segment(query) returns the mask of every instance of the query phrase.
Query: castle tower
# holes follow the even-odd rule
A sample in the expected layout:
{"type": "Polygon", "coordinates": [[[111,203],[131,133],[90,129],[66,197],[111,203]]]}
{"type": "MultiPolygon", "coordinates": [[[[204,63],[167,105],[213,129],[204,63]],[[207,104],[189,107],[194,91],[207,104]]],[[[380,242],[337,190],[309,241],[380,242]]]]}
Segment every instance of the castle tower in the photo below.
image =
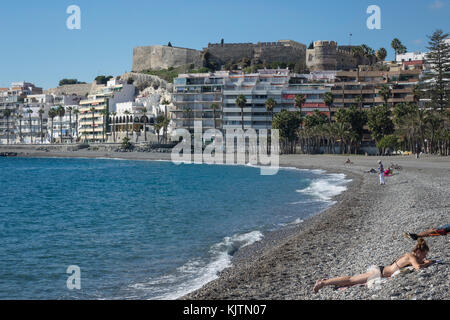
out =
{"type": "Polygon", "coordinates": [[[308,49],[306,55],[306,64],[308,68],[312,71],[321,70],[336,70],[337,66],[337,42],[333,41],[314,41],[314,49],[308,49]]]}

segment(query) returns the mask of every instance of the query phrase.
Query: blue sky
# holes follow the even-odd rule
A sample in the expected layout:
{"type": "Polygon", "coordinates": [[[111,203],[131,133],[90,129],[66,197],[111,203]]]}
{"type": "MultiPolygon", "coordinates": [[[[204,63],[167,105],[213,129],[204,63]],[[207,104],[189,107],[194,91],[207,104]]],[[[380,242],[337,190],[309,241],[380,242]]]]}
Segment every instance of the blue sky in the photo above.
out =
{"type": "Polygon", "coordinates": [[[313,40],[336,40],[340,44],[349,44],[349,33],[353,33],[352,44],[366,44],[375,49],[385,46],[392,60],[394,54],[390,46],[392,39],[397,36],[410,51],[424,51],[427,44],[427,36],[439,28],[450,33],[450,0],[282,0],[221,0],[173,0],[169,1],[139,0],[57,0],[2,1],[0,13],[1,44],[0,49],[0,87],[8,87],[12,81],[30,81],[47,89],[56,86],[61,78],[76,78],[80,81],[91,82],[98,74],[119,75],[131,70],[133,46],[171,43],[176,46],[200,49],[223,38],[228,42],[276,41],[282,39],[291,39],[308,45],[313,40]],[[81,30],[69,30],[66,26],[67,15],[66,10],[69,5],[78,5],[81,9],[81,30]],[[366,26],[367,15],[366,10],[369,5],[378,5],[381,9],[381,30],[369,30],[366,26]]]}

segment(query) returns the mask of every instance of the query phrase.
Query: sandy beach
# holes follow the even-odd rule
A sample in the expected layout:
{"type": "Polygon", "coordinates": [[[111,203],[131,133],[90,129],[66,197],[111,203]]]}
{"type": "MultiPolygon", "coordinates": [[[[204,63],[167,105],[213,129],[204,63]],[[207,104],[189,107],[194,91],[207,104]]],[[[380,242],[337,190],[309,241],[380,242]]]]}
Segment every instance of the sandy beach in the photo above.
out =
{"type": "MultiPolygon", "coordinates": [[[[419,159],[399,156],[393,157],[338,156],[322,155],[312,156],[296,155],[287,155],[280,158],[280,166],[310,169],[323,169],[330,173],[344,173],[352,181],[347,186],[348,190],[335,198],[336,204],[296,226],[266,234],[263,240],[238,251],[233,258],[233,266],[222,271],[219,278],[181,299],[234,299],[255,300],[346,299],[350,300],[369,299],[450,299],[449,237],[425,238],[430,248],[429,258],[443,261],[420,271],[405,272],[393,278],[383,280],[379,287],[373,288],[362,286],[338,290],[328,286],[315,295],[312,290],[316,279],[363,273],[372,265],[387,265],[413,248],[415,242],[402,237],[402,231],[417,232],[449,223],[450,211],[450,158],[423,156],[419,159]],[[378,159],[382,159],[386,168],[393,161],[403,168],[386,179],[386,185],[380,187],[377,174],[367,173],[372,168],[376,168],[378,159]],[[343,164],[348,157],[353,163],[349,165],[343,164]]],[[[163,153],[87,151],[43,151],[33,147],[1,147],[0,152],[17,152],[18,156],[29,157],[58,157],[117,158],[135,160],[170,160],[170,154],[163,153]]]]}

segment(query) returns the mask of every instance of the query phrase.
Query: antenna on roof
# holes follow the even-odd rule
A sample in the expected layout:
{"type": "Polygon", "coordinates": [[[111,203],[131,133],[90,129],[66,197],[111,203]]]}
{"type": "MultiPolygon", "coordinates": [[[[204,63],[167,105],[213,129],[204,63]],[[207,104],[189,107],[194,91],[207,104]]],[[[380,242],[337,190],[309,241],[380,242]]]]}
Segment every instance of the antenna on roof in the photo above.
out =
{"type": "Polygon", "coordinates": [[[349,46],[351,46],[352,34],[351,32],[349,35],[349,46]]]}

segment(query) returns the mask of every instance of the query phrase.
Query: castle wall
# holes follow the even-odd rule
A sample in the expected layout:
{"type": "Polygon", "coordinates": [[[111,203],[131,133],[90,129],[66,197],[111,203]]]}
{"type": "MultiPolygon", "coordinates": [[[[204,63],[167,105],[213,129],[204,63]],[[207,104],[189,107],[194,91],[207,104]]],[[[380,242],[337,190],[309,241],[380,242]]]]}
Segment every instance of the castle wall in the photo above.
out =
{"type": "Polygon", "coordinates": [[[203,50],[209,53],[209,59],[221,65],[229,63],[235,63],[240,61],[244,58],[255,61],[268,62],[268,63],[275,62],[296,63],[296,62],[305,60],[306,49],[306,45],[290,40],[283,40],[276,42],[258,42],[257,44],[247,43],[221,44],[210,44],[203,50]]]}
{"type": "Polygon", "coordinates": [[[223,46],[220,44],[209,44],[207,48],[203,49],[209,53],[209,60],[218,64],[221,65],[228,63],[238,62],[244,58],[252,59],[254,55],[254,45],[250,43],[241,43],[237,44],[224,44],[223,46]]]}
{"type": "Polygon", "coordinates": [[[155,45],[156,46],[138,47],[134,48],[133,53],[133,64],[132,69],[134,72],[138,72],[148,70],[156,70],[167,69],[170,67],[180,67],[189,64],[193,64],[197,68],[202,66],[202,52],[198,50],[184,48],[155,45]]]}

